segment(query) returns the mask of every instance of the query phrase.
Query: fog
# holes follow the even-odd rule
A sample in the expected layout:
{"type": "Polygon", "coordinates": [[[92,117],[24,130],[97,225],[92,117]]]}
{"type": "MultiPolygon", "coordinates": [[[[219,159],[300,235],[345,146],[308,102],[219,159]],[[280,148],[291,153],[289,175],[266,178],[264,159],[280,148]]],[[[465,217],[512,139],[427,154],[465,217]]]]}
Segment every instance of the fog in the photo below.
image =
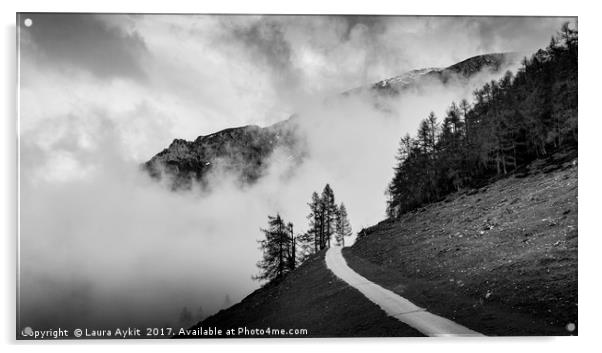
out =
{"type": "MultiPolygon", "coordinates": [[[[265,105],[265,96],[241,107],[240,114],[249,115],[248,109],[257,109],[257,121],[238,118],[207,125],[196,121],[213,115],[201,113],[194,122],[185,125],[180,115],[189,116],[189,112],[175,104],[172,96],[157,93],[155,78],[146,71],[137,72],[134,79],[143,80],[144,84],[111,79],[105,82],[82,73],[76,79],[36,64],[34,59],[23,57],[20,151],[20,273],[19,279],[20,327],[56,327],[180,326],[179,313],[186,306],[195,316],[200,306],[207,315],[223,308],[226,296],[236,303],[261,285],[251,279],[261,255],[256,247],[269,216],[278,212],[300,232],[306,229],[307,204],[313,191],[320,191],[327,182],[331,184],[338,202],[345,202],[354,232],[382,220],[385,215],[385,189],[391,177],[399,138],[407,132],[414,134],[419,122],[432,110],[441,118],[450,102],[471,97],[471,92],[494,76],[484,73],[467,83],[445,86],[432,84],[419,91],[410,91],[386,101],[387,111],[377,109],[369,96],[362,94],[325,100],[325,94],[339,88],[329,84],[327,89],[298,89],[306,74],[290,80],[297,83],[288,89],[270,73],[263,82],[275,82],[266,91],[279,90],[284,106],[265,105]],[[294,112],[298,114],[299,134],[307,139],[308,155],[300,165],[293,164],[284,151],[274,151],[266,175],[251,187],[239,188],[235,175],[219,173],[210,176],[210,193],[197,190],[173,192],[165,183],[156,182],[140,171],[139,164],[168,145],[172,138],[193,138],[218,125],[235,126],[244,121],[266,126],[277,116],[282,120],[294,112]]],[[[143,19],[137,27],[146,43],[137,47],[152,51],[156,40],[146,28],[161,29],[160,23],[151,28],[143,19]]],[[[237,107],[239,93],[230,95],[227,88],[219,98],[219,107],[237,107]]],[[[93,75],[101,75],[107,71],[95,60],[93,75]]],[[[21,51],[31,54],[42,47],[26,37],[33,49],[21,51]]],[[[171,63],[158,62],[147,66],[164,69],[171,63]]],[[[286,62],[267,62],[283,71],[286,62]]],[[[260,50],[265,43],[257,42],[253,50],[260,50]]],[[[261,68],[248,77],[265,74],[261,68]]],[[[260,85],[247,89],[251,92],[263,89],[260,85]]],[[[353,32],[341,35],[354,39],[353,32]]],[[[389,61],[380,59],[378,67],[389,61]]]]}
{"type": "MultiPolygon", "coordinates": [[[[441,115],[452,100],[459,100],[471,92],[470,86],[454,87],[431,86],[429,95],[406,94],[389,103],[396,111],[386,112],[375,109],[372,101],[366,96],[340,99],[325,105],[323,98],[299,103],[299,133],[307,138],[308,156],[301,165],[289,165],[290,159],[279,150],[274,153],[266,176],[250,187],[239,188],[234,175],[212,175],[209,194],[198,190],[173,192],[165,185],[152,180],[138,169],[138,165],[122,159],[115,126],[105,121],[103,134],[96,142],[103,149],[74,156],[45,156],[56,166],[79,169],[77,175],[66,182],[49,175],[42,179],[21,178],[21,312],[23,322],[36,327],[115,327],[119,325],[179,325],[178,314],[184,306],[194,312],[201,306],[206,314],[219,310],[227,294],[235,303],[259,286],[250,277],[256,273],[255,264],[260,258],[256,242],[263,236],[258,229],[266,224],[267,216],[278,212],[286,219],[295,222],[297,232],[306,229],[307,204],[313,191],[320,191],[327,182],[333,187],[338,202],[345,201],[354,232],[382,220],[385,213],[385,189],[391,177],[399,136],[416,129],[418,121],[434,109],[441,115]],[[87,160],[91,166],[87,168],[69,164],[70,158],[87,160]]],[[[23,174],[27,175],[30,166],[38,162],[29,158],[41,153],[31,150],[24,137],[21,153],[23,174]]],[[[480,80],[471,83],[477,88],[480,80]]]]}

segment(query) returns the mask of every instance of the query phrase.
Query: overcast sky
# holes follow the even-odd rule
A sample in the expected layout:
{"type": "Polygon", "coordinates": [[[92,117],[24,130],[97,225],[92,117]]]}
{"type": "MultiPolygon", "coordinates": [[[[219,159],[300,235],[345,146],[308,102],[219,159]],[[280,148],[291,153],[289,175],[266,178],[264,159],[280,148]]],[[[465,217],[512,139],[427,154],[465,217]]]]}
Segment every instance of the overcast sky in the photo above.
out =
{"type": "MultiPolygon", "coordinates": [[[[128,146],[128,156],[136,160],[146,160],[176,137],[190,139],[228,127],[247,124],[266,125],[286,118],[295,111],[298,98],[306,96],[327,96],[367,83],[373,82],[419,68],[447,66],[477,54],[506,51],[531,52],[547,44],[551,36],[566,19],[561,18],[345,16],[200,16],[31,14],[21,17],[21,125],[23,133],[32,132],[51,120],[54,128],[69,117],[91,120],[106,119],[119,126],[124,144],[128,146]],[[25,17],[34,20],[31,28],[23,25],[25,17]]],[[[84,125],[76,134],[81,143],[94,144],[94,132],[84,125]]],[[[56,131],[43,130],[49,139],[61,138],[56,131]]]]}

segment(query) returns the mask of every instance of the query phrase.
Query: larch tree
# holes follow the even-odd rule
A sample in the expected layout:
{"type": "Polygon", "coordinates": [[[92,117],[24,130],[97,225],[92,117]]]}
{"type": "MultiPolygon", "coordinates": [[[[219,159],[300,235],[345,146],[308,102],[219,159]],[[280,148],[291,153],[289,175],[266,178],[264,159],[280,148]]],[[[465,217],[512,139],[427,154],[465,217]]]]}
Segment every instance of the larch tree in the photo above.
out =
{"type": "Polygon", "coordinates": [[[289,235],[290,241],[289,247],[287,253],[288,270],[292,271],[296,268],[297,262],[297,241],[296,237],[294,233],[294,228],[293,223],[289,222],[287,226],[287,231],[289,235]]]}
{"type": "Polygon", "coordinates": [[[337,205],[336,205],[334,193],[332,189],[329,184],[326,184],[322,192],[321,199],[322,208],[321,206],[322,215],[321,220],[322,218],[323,229],[321,243],[321,249],[330,247],[331,238],[333,237],[335,229],[336,216],[338,209],[337,205]]]}
{"type": "Polygon", "coordinates": [[[292,240],[289,226],[285,222],[278,213],[275,217],[268,216],[268,229],[261,229],[265,236],[265,239],[259,241],[259,248],[263,254],[262,259],[257,263],[260,273],[252,278],[262,281],[269,281],[282,278],[292,267],[289,262],[291,258],[290,252],[292,240]]]}
{"type": "Polygon", "coordinates": [[[304,237],[306,243],[313,240],[313,253],[317,253],[321,248],[321,240],[323,236],[322,202],[317,192],[313,192],[310,203],[307,204],[310,208],[310,212],[307,217],[309,221],[309,229],[304,237]]]}
{"type": "Polygon", "coordinates": [[[344,203],[341,203],[338,209],[336,220],[336,228],[335,237],[337,245],[345,247],[345,238],[352,236],[352,231],[350,223],[348,217],[347,211],[344,203]]]}

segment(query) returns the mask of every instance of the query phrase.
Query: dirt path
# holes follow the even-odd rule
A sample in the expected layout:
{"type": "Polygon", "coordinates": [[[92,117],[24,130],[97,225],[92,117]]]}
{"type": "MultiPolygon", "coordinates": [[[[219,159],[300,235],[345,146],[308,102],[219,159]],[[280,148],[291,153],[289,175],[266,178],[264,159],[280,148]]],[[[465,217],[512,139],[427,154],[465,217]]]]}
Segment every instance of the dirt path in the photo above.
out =
{"type": "Polygon", "coordinates": [[[484,336],[476,332],[445,318],[430,313],[423,308],[417,306],[408,300],[374,283],[363,277],[351,269],[347,264],[341,253],[341,247],[333,246],[326,252],[326,265],[335,275],[360,292],[371,301],[376,304],[388,315],[416,329],[427,336],[484,336]]]}

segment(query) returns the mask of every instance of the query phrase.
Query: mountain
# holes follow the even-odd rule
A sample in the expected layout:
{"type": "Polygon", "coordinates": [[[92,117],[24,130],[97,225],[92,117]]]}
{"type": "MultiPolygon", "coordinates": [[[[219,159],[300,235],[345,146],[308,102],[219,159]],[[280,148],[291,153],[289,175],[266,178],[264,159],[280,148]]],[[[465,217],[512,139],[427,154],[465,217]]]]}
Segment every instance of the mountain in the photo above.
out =
{"type": "MultiPolygon", "coordinates": [[[[292,158],[300,162],[305,154],[303,138],[297,131],[297,117],[293,116],[286,120],[267,127],[260,127],[252,125],[227,129],[205,136],[200,136],[192,142],[177,138],[165,149],[154,156],[142,166],[152,177],[158,179],[169,178],[169,183],[173,189],[190,188],[194,180],[205,187],[208,183],[207,176],[213,171],[223,171],[237,175],[241,185],[251,184],[257,180],[265,173],[268,160],[275,149],[281,148],[292,158]]],[[[451,82],[464,82],[481,72],[500,73],[506,68],[517,62],[519,56],[515,53],[498,53],[475,56],[443,69],[433,68],[414,70],[399,76],[377,82],[367,87],[353,89],[342,93],[344,98],[367,90],[376,97],[396,95],[403,91],[434,82],[447,84],[451,82]]],[[[375,107],[382,107],[382,103],[377,103],[375,107]]]]}
{"type": "Polygon", "coordinates": [[[263,175],[267,166],[267,161],[275,149],[281,147],[288,152],[289,158],[300,159],[303,155],[302,142],[295,132],[295,116],[286,120],[264,128],[253,125],[227,129],[205,136],[200,136],[193,141],[188,141],[181,139],[176,139],[165,149],[143,164],[143,168],[153,177],[159,179],[166,177],[171,178],[170,183],[173,189],[189,188],[194,180],[206,186],[207,182],[206,176],[213,171],[221,171],[236,175],[241,184],[249,184],[255,181],[263,175]]]}
{"type": "Polygon", "coordinates": [[[398,76],[380,81],[367,87],[359,87],[342,93],[345,95],[349,95],[367,90],[376,95],[397,95],[406,90],[415,88],[419,88],[430,83],[442,83],[444,84],[455,83],[463,84],[480,73],[501,73],[514,65],[518,64],[522,54],[514,52],[508,52],[506,53],[494,53],[475,56],[445,68],[427,68],[410,71],[398,76]]]}

